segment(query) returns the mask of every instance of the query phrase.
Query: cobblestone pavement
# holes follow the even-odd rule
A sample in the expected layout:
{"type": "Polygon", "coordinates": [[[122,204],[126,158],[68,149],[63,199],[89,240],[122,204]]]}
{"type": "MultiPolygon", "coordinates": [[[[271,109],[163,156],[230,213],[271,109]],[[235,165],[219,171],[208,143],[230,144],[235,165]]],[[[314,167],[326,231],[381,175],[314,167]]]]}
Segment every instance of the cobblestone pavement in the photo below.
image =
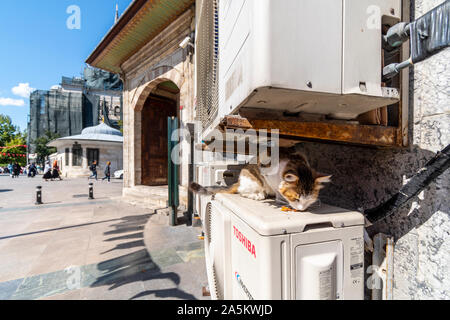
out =
{"type": "Polygon", "coordinates": [[[12,179],[8,176],[0,176],[0,300],[15,299],[103,299],[202,299],[202,289],[207,283],[204,261],[203,243],[197,239],[200,229],[185,226],[171,227],[161,224],[154,217],[152,209],[141,208],[121,201],[122,180],[114,180],[110,183],[98,181],[94,183],[94,200],[88,200],[88,179],[81,179],[46,182],[39,177],[32,179],[24,177],[12,179]],[[37,185],[42,185],[44,205],[39,206],[34,205],[35,189],[37,185]],[[151,230],[148,251],[144,243],[144,227],[151,230]]]}

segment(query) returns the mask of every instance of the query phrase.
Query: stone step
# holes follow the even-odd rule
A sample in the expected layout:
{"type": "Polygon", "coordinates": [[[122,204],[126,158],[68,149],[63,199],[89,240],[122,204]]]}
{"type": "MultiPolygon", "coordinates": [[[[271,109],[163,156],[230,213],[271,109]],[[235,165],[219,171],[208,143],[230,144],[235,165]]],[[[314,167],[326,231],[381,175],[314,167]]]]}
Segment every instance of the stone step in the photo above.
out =
{"type": "Polygon", "coordinates": [[[123,200],[134,205],[135,205],[152,208],[152,209],[159,208],[163,208],[167,207],[167,198],[157,196],[144,198],[140,197],[126,196],[127,197],[123,197],[123,200]]]}
{"type": "MultiPolygon", "coordinates": [[[[170,209],[168,208],[160,208],[162,209],[157,209],[155,210],[155,214],[151,216],[151,220],[156,223],[165,225],[169,225],[170,221],[170,209]]],[[[178,209],[177,220],[177,224],[185,224],[186,222],[186,218],[184,214],[186,212],[186,208],[184,206],[180,206],[178,209]]]]}
{"type": "Polygon", "coordinates": [[[143,188],[136,187],[132,188],[123,188],[123,200],[130,203],[141,206],[155,208],[163,208],[167,207],[168,196],[167,195],[167,190],[164,194],[164,190],[161,190],[161,188],[143,188]]]}

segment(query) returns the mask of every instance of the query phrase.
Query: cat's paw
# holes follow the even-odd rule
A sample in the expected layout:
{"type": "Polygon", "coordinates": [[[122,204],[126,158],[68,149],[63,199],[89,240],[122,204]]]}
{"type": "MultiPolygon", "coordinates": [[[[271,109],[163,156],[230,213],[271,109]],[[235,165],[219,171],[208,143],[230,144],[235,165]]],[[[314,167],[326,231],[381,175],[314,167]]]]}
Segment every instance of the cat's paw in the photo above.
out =
{"type": "Polygon", "coordinates": [[[260,194],[256,194],[256,199],[254,200],[262,201],[260,200],[264,200],[266,199],[266,195],[263,193],[258,193],[260,194]]]}
{"type": "Polygon", "coordinates": [[[246,194],[242,195],[242,196],[247,198],[253,200],[259,201],[264,200],[266,199],[266,195],[263,193],[253,193],[251,194],[246,194]]]}

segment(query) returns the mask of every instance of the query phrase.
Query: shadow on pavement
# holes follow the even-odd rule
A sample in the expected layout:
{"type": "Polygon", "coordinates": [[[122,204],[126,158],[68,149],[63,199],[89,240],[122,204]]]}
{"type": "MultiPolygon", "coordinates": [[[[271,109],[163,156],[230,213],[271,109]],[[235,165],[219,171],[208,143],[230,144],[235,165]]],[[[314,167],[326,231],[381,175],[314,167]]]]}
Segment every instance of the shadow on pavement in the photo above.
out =
{"type": "Polygon", "coordinates": [[[95,281],[91,283],[90,287],[109,286],[109,290],[113,290],[125,285],[136,282],[148,283],[148,281],[153,281],[161,279],[165,279],[172,283],[175,287],[174,288],[158,290],[154,289],[141,292],[130,298],[130,300],[152,295],[157,298],[173,298],[195,300],[195,296],[184,291],[179,288],[180,280],[180,276],[174,272],[163,272],[144,246],[144,228],[152,214],[143,215],[131,216],[122,218],[120,222],[112,225],[116,229],[104,233],[105,236],[113,236],[104,240],[106,242],[118,240],[129,240],[131,241],[119,244],[104,253],[125,249],[136,248],[136,252],[120,256],[116,258],[102,262],[96,266],[100,274],[95,281]]]}

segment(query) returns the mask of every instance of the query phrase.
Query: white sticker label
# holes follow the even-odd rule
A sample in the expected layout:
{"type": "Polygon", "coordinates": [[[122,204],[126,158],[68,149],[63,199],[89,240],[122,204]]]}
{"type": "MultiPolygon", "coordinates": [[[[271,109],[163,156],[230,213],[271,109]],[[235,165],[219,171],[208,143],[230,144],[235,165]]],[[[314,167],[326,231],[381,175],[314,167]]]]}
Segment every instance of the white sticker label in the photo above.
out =
{"type": "Polygon", "coordinates": [[[353,238],[350,242],[350,267],[351,277],[354,278],[362,278],[364,275],[364,269],[363,271],[364,263],[364,242],[363,238],[353,238]]]}
{"type": "Polygon", "coordinates": [[[332,300],[332,282],[333,268],[328,269],[328,270],[320,272],[319,276],[320,286],[320,300],[332,300]]]}

